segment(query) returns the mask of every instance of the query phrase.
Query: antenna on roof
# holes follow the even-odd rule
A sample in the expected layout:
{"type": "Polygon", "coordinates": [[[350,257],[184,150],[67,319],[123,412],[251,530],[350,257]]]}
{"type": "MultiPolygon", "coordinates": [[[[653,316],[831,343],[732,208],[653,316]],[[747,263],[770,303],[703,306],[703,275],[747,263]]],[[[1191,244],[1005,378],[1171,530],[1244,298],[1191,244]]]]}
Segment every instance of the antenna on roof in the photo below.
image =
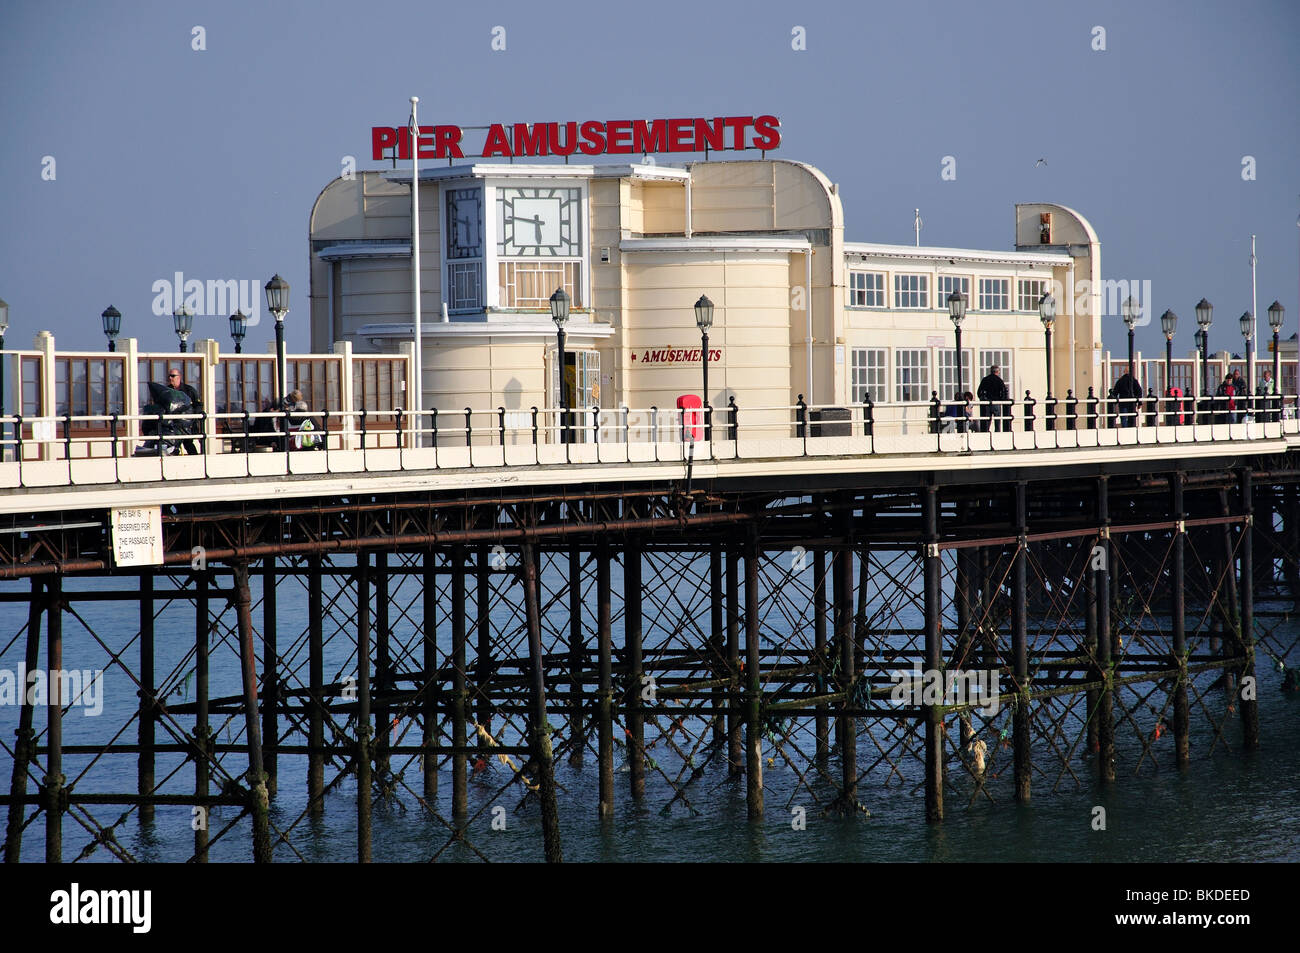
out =
{"type": "Polygon", "coordinates": [[[914,221],[914,225],[916,236],[916,246],[919,247],[919,233],[923,225],[923,223],[919,212],[919,208],[913,210],[915,215],[914,221]]]}

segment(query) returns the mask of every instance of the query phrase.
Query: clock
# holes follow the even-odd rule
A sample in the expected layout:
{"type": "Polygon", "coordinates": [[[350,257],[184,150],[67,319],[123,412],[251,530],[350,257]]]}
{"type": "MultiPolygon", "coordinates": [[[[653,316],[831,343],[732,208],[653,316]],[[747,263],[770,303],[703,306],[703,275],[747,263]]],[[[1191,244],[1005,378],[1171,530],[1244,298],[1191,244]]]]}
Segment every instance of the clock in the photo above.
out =
{"type": "Polygon", "coordinates": [[[483,258],[483,239],[482,192],[479,188],[449,189],[446,194],[447,236],[448,259],[483,258]]]}
{"type": "Polygon", "coordinates": [[[582,254],[581,231],[581,190],[576,188],[523,187],[497,189],[498,235],[498,254],[505,257],[578,257],[582,254]]]}

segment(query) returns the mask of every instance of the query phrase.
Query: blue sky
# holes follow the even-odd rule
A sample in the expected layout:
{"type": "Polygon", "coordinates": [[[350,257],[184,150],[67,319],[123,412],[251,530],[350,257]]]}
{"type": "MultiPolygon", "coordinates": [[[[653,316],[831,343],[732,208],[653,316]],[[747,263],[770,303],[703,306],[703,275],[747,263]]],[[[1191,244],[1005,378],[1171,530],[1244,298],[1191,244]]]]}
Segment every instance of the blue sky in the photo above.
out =
{"type": "MultiPolygon", "coordinates": [[[[351,154],[369,169],[369,127],[405,123],[410,95],[421,96],[421,124],[775,114],[783,123],[780,156],[816,164],[840,185],[850,241],[913,242],[913,207],[922,208],[922,244],[1009,249],[1015,201],[1056,201],[1084,213],[1101,235],[1104,277],[1152,281],[1153,313],[1172,307],[1182,319],[1177,352],[1190,349],[1194,302],[1206,295],[1216,306],[1213,346],[1240,347],[1236,317],[1250,307],[1249,239],[1257,234],[1259,312],[1277,297],[1287,307],[1287,336],[1300,322],[1300,120],[1300,4],[1293,1],[1173,2],[684,3],[518,3],[170,2],[48,3],[7,0],[0,8],[0,102],[5,123],[0,159],[0,294],[10,305],[9,346],[26,347],[37,330],[52,330],[62,347],[100,348],[99,313],[111,302],[124,313],[123,331],[154,350],[175,348],[170,319],[152,314],[153,282],[173,276],[258,281],[278,271],[293,285],[289,348],[306,348],[307,224],[313,200],[351,154]],[[956,180],[939,177],[946,155],[956,158],[956,180]],[[495,26],[505,26],[506,50],[490,48],[495,26]],[[795,26],[806,30],[806,50],[791,49],[795,26]],[[203,27],[206,50],[192,50],[193,27],[203,27]],[[1242,180],[1245,156],[1254,156],[1255,180],[1242,180]],[[1093,50],[1097,26],[1105,28],[1105,51],[1093,50]]],[[[224,318],[199,318],[194,335],[228,341],[224,318]]],[[[245,348],[262,352],[273,330],[268,319],[251,331],[245,348]]],[[[1150,352],[1162,343],[1155,327],[1139,330],[1138,345],[1150,352]]],[[[1124,348],[1118,318],[1105,336],[1112,351],[1124,348]]]]}

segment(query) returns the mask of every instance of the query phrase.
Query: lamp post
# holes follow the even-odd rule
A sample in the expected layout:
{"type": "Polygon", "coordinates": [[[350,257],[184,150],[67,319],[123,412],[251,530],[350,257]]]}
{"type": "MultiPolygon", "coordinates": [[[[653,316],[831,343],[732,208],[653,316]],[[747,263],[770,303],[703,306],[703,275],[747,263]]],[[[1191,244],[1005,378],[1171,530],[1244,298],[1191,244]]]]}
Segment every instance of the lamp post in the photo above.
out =
{"type": "Polygon", "coordinates": [[[951,320],[954,326],[956,351],[955,359],[957,379],[957,389],[956,400],[963,400],[964,388],[962,365],[962,345],[961,341],[962,327],[966,312],[967,301],[965,293],[959,292],[953,292],[948,297],[947,301],[951,320]]]}
{"type": "Polygon", "coordinates": [[[1123,302],[1122,309],[1123,320],[1128,330],[1128,372],[1131,376],[1134,372],[1134,331],[1138,315],[1138,307],[1131,295],[1123,302]]]}
{"type": "Polygon", "coordinates": [[[1239,324],[1245,344],[1245,353],[1247,365],[1246,391],[1245,399],[1241,404],[1244,413],[1250,411],[1253,406],[1253,353],[1252,349],[1254,322],[1254,315],[1248,311],[1243,313],[1239,320],[1239,324]]]}
{"type": "Polygon", "coordinates": [[[247,329],[247,319],[241,309],[229,316],[229,321],[230,335],[234,342],[234,350],[237,355],[242,352],[242,341],[246,335],[247,329]]]}
{"type": "Polygon", "coordinates": [[[568,395],[566,374],[565,333],[565,325],[569,317],[571,298],[561,286],[549,298],[552,317],[557,329],[557,369],[561,406],[560,443],[572,443],[571,435],[568,431],[568,395]]]}
{"type": "Polygon", "coordinates": [[[708,380],[709,340],[709,330],[713,322],[714,305],[706,295],[701,295],[694,306],[696,322],[702,336],[702,387],[704,426],[704,440],[708,442],[711,438],[711,406],[709,401],[708,380]]]}
{"type": "MultiPolygon", "coordinates": [[[[1162,315],[1160,321],[1162,331],[1166,338],[1165,382],[1166,386],[1164,395],[1167,401],[1172,398],[1172,343],[1178,320],[1177,315],[1171,310],[1166,310],[1162,315]]],[[[1166,423],[1177,423],[1176,409],[1167,403],[1166,423]]]]}
{"type": "Polygon", "coordinates": [[[182,303],[173,311],[174,329],[180,341],[180,353],[186,353],[188,349],[187,341],[192,329],[194,313],[188,306],[182,303]]]}
{"type": "Polygon", "coordinates": [[[122,314],[113,306],[111,305],[101,313],[102,328],[108,342],[108,352],[115,352],[115,339],[120,334],[122,314]]]}
{"type": "Polygon", "coordinates": [[[5,414],[5,376],[4,337],[7,331],[9,321],[8,316],[8,304],[0,298],[0,461],[7,460],[7,424],[4,420],[5,414]]]}
{"type": "MultiPolygon", "coordinates": [[[[1284,309],[1276,299],[1269,308],[1267,313],[1269,324],[1272,330],[1273,338],[1273,387],[1279,396],[1283,394],[1280,378],[1280,358],[1279,339],[1280,331],[1284,323],[1284,309]]],[[[1279,412],[1279,420],[1282,401],[1278,400],[1276,405],[1279,412]]]]}
{"type": "Polygon", "coordinates": [[[1207,406],[1210,395],[1208,357],[1208,331],[1212,323],[1213,305],[1203,297],[1195,307],[1196,318],[1199,330],[1201,351],[1202,351],[1201,395],[1203,402],[1203,406],[1207,406]]]}
{"type": "Polygon", "coordinates": [[[1051,293],[1046,293],[1039,299],[1039,315],[1044,328],[1045,336],[1046,394],[1045,417],[1045,423],[1048,430],[1055,430],[1055,402],[1052,392],[1052,335],[1056,310],[1056,303],[1051,293]]]}
{"type": "Polygon", "coordinates": [[[268,307],[275,319],[276,349],[277,356],[275,385],[277,401],[282,403],[287,389],[287,373],[284,336],[284,317],[289,309],[289,284],[276,273],[264,286],[264,290],[268,307]]]}

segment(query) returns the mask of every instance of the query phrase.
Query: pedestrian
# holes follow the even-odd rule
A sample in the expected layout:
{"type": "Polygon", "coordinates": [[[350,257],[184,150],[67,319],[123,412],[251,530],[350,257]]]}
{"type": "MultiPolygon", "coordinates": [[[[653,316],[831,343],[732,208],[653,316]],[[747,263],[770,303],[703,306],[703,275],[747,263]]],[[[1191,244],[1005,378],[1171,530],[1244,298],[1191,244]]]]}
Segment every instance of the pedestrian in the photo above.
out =
{"type": "Polygon", "coordinates": [[[1135,378],[1130,367],[1116,382],[1112,393],[1119,401],[1120,425],[1124,427],[1135,427],[1137,423],[1137,416],[1138,404],[1143,394],[1141,383],[1135,378]]]}
{"type": "Polygon", "coordinates": [[[981,381],[976,393],[981,403],[981,430],[987,432],[992,429],[1001,430],[1005,429],[1002,418],[1008,414],[1006,403],[1010,397],[1007,386],[1000,376],[1000,366],[992,365],[988,373],[981,381]]]}
{"type": "MultiPolygon", "coordinates": [[[[183,382],[181,369],[173,367],[168,370],[167,377],[167,387],[182,392],[189,398],[191,406],[188,413],[201,413],[201,402],[197,391],[192,385],[183,382]]],[[[179,446],[186,454],[196,454],[200,452],[193,439],[188,439],[180,442],[179,446]]],[[[188,433],[192,433],[196,422],[187,420],[182,422],[184,431],[188,433]]]]}
{"type": "Polygon", "coordinates": [[[1216,390],[1216,407],[1215,422],[1220,423],[1236,423],[1235,412],[1236,408],[1235,397],[1236,393],[1232,373],[1228,372],[1216,390]]]}
{"type": "Polygon", "coordinates": [[[1274,398],[1276,393],[1275,383],[1273,379],[1271,370],[1266,369],[1261,373],[1261,378],[1256,388],[1256,395],[1262,399],[1257,405],[1263,410],[1262,419],[1269,422],[1274,422],[1278,419],[1275,410],[1274,398]]]}

